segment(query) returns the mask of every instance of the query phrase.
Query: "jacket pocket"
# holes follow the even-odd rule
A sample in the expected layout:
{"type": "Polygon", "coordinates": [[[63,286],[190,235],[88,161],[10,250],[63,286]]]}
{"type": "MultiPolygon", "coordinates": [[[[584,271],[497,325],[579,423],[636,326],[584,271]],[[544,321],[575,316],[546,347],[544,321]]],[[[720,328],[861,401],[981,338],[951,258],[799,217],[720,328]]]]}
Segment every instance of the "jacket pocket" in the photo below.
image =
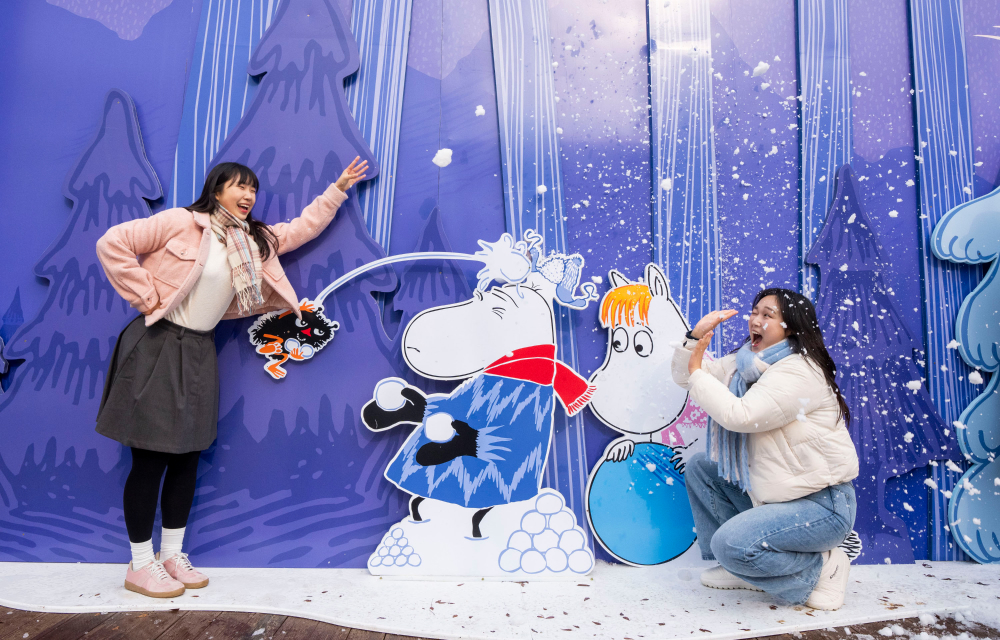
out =
{"type": "Polygon", "coordinates": [[[166,243],[164,252],[156,271],[153,275],[158,280],[175,288],[179,288],[193,267],[193,261],[197,258],[198,248],[189,245],[174,237],[166,243]]]}

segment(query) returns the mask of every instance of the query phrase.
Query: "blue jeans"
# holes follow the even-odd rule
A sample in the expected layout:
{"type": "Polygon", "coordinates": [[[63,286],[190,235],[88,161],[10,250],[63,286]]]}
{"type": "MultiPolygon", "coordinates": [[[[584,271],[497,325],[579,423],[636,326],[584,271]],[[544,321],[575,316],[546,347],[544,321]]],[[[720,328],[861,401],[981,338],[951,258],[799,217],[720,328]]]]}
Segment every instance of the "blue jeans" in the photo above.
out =
{"type": "Polygon", "coordinates": [[[823,562],[821,553],[834,548],[842,542],[853,527],[856,510],[854,487],[849,481],[791,501],[753,507],[750,497],[737,486],[720,477],[717,465],[703,453],[697,453],[687,462],[685,473],[686,485],[702,555],[705,560],[716,559],[724,568],[745,581],[793,604],[801,604],[806,601],[817,583],[823,562]]]}

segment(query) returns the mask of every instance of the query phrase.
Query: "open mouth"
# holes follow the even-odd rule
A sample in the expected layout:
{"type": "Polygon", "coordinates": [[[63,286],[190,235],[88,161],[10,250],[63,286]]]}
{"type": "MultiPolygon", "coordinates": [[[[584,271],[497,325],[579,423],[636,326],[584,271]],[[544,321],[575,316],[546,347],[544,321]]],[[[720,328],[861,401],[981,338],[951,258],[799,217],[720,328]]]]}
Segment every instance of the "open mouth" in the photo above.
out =
{"type": "Polygon", "coordinates": [[[761,343],[763,339],[762,334],[755,332],[751,331],[750,333],[751,345],[753,348],[757,348],[761,343]]]}
{"type": "Polygon", "coordinates": [[[250,210],[250,206],[245,203],[241,203],[237,205],[239,210],[244,213],[248,213],[250,210]]]}

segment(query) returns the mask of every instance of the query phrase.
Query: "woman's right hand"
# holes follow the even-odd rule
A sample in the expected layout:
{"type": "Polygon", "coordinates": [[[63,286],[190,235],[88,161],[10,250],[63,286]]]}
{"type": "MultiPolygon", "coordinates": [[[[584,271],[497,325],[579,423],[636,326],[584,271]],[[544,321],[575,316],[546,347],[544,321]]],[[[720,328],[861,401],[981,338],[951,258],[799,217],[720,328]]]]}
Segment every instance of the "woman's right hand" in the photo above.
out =
{"type": "Polygon", "coordinates": [[[737,311],[732,309],[718,311],[713,311],[702,317],[691,331],[691,333],[695,338],[700,340],[706,333],[714,330],[721,323],[736,315],[737,311]]]}

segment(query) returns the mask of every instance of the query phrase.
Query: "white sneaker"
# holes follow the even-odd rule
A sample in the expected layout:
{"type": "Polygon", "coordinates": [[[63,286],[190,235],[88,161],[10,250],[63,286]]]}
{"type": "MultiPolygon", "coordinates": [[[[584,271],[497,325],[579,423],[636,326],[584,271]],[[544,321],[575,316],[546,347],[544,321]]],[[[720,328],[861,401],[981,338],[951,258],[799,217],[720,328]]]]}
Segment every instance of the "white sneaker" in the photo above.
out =
{"type": "Polygon", "coordinates": [[[701,583],[705,586],[711,588],[728,590],[737,589],[743,589],[757,591],[762,591],[764,590],[754,586],[730,572],[720,565],[701,572],[701,583]]]}
{"type": "Polygon", "coordinates": [[[818,582],[805,604],[811,608],[825,610],[838,610],[844,603],[850,568],[850,560],[844,551],[838,547],[824,553],[824,561],[818,582]]]}

